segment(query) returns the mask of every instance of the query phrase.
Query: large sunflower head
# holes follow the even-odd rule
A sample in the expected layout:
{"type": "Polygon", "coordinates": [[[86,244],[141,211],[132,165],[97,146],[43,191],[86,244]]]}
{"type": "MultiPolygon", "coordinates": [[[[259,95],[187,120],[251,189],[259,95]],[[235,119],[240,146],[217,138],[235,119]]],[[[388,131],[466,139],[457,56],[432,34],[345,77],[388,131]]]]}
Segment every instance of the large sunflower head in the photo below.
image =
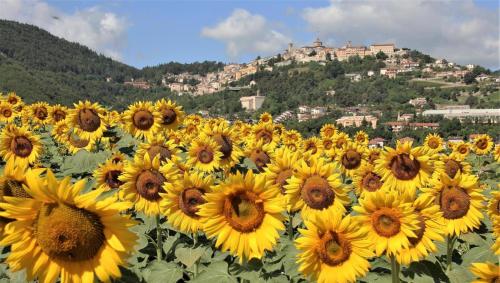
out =
{"type": "Polygon", "coordinates": [[[339,167],[342,172],[348,176],[353,177],[356,171],[366,162],[367,154],[367,150],[365,146],[361,144],[352,142],[348,142],[336,155],[336,160],[339,167]]]}
{"type": "Polygon", "coordinates": [[[298,256],[299,270],[314,281],[321,282],[329,282],[334,279],[338,282],[356,282],[356,278],[363,277],[368,271],[370,266],[368,259],[374,256],[370,243],[365,237],[366,233],[362,233],[356,220],[347,215],[343,220],[340,216],[329,220],[317,219],[314,221],[305,221],[306,229],[298,229],[302,236],[295,240],[295,244],[299,252],[298,256]]]}
{"type": "Polygon", "coordinates": [[[220,147],[220,152],[223,154],[220,161],[221,167],[228,169],[239,163],[239,159],[244,155],[239,145],[238,138],[236,134],[233,129],[228,126],[227,123],[220,123],[211,127],[204,126],[203,131],[207,136],[212,138],[220,147]]]}
{"type": "Polygon", "coordinates": [[[432,153],[436,153],[442,151],[444,148],[444,142],[442,138],[437,134],[432,133],[427,135],[424,142],[424,149],[432,153]]]}
{"type": "Polygon", "coordinates": [[[179,174],[177,167],[171,162],[160,164],[160,160],[158,155],[152,159],[146,153],[143,159],[135,159],[127,163],[123,172],[117,180],[123,182],[119,194],[122,199],[133,202],[137,211],[143,212],[147,215],[156,215],[160,214],[160,202],[162,198],[160,194],[165,193],[164,187],[166,183],[177,185],[179,174]]]}
{"type": "Polygon", "coordinates": [[[431,182],[431,187],[422,189],[424,195],[432,198],[437,205],[439,205],[445,230],[447,235],[459,235],[480,226],[480,221],[483,217],[482,213],[484,197],[481,193],[482,190],[479,185],[477,177],[470,175],[462,174],[458,172],[454,178],[450,178],[447,174],[443,173],[437,178],[433,178],[431,182]]]}
{"type": "Polygon", "coordinates": [[[363,195],[375,192],[382,188],[383,184],[382,178],[376,173],[372,164],[368,163],[364,163],[355,173],[353,177],[353,182],[356,194],[361,197],[365,197],[363,195]]]}
{"type": "Polygon", "coordinates": [[[321,128],[320,130],[320,134],[321,138],[333,138],[337,131],[337,128],[332,124],[324,124],[321,128]]]}
{"type": "Polygon", "coordinates": [[[412,195],[416,193],[417,188],[420,188],[427,183],[433,170],[431,159],[421,147],[412,148],[412,143],[408,142],[402,143],[398,141],[395,149],[387,147],[378,161],[377,161],[375,169],[378,175],[381,176],[385,186],[391,190],[397,190],[401,192],[406,192],[412,195]]]}
{"type": "Polygon", "coordinates": [[[359,200],[359,205],[354,207],[353,210],[359,213],[358,218],[362,224],[359,230],[367,234],[367,238],[371,243],[378,257],[385,253],[388,255],[396,255],[401,251],[410,247],[409,237],[417,238],[415,232],[418,228],[418,217],[410,203],[405,202],[404,198],[394,191],[380,190],[372,194],[366,194],[365,197],[359,200]]]}
{"type": "Polygon", "coordinates": [[[202,134],[201,136],[192,141],[191,145],[188,151],[187,165],[201,171],[206,172],[212,172],[219,168],[220,168],[220,161],[224,154],[221,151],[221,147],[215,140],[211,138],[206,135],[202,134]]]}
{"type": "Polygon", "coordinates": [[[455,152],[453,152],[449,155],[441,155],[438,160],[434,162],[434,170],[433,174],[434,178],[438,178],[442,173],[446,173],[450,178],[454,178],[457,173],[466,174],[470,173],[472,168],[470,164],[462,159],[464,159],[463,155],[458,154],[455,152]]]}
{"type": "Polygon", "coordinates": [[[472,265],[470,268],[471,272],[478,278],[471,283],[497,283],[500,279],[500,268],[498,264],[493,264],[489,262],[485,262],[487,263],[472,263],[472,265]]]}
{"type": "Polygon", "coordinates": [[[483,134],[475,137],[473,141],[473,148],[474,152],[478,155],[485,155],[489,153],[492,149],[494,145],[492,138],[488,135],[487,134],[483,134]]]}
{"type": "Polygon", "coordinates": [[[309,164],[302,160],[296,168],[296,172],[284,187],[286,191],[286,197],[290,212],[293,211],[301,210],[302,218],[308,220],[314,217],[323,217],[323,219],[329,219],[340,216],[346,211],[345,207],[350,201],[345,187],[340,180],[340,175],[335,172],[334,165],[330,163],[325,163],[323,158],[309,164]]]}
{"type": "Polygon", "coordinates": [[[18,118],[19,113],[16,108],[11,104],[6,101],[0,101],[0,123],[13,123],[16,118],[17,116],[18,118]]]}
{"type": "Polygon", "coordinates": [[[155,105],[156,111],[160,113],[161,119],[161,127],[168,129],[176,129],[183,122],[185,114],[182,110],[182,106],[179,106],[175,103],[169,100],[162,99],[157,101],[155,105]]]}
{"type": "Polygon", "coordinates": [[[151,139],[155,135],[159,134],[159,132],[161,125],[161,116],[159,112],[155,110],[155,108],[151,102],[137,102],[130,105],[124,113],[123,117],[123,122],[126,129],[130,134],[137,138],[144,139],[151,139]]]}
{"type": "Polygon", "coordinates": [[[214,178],[210,175],[206,176],[203,172],[184,172],[183,179],[175,186],[170,183],[166,183],[164,187],[166,191],[160,204],[161,209],[162,209],[167,217],[168,222],[175,228],[180,231],[186,233],[195,233],[201,230],[203,226],[198,212],[201,205],[205,203],[204,194],[212,192],[212,186],[214,182],[214,178]]]}
{"type": "Polygon", "coordinates": [[[202,204],[198,213],[202,218],[204,230],[208,238],[217,238],[215,246],[240,257],[240,262],[254,258],[261,258],[266,250],[270,251],[276,243],[279,237],[278,231],[285,228],[283,224],[285,205],[283,198],[266,189],[265,175],[254,175],[252,171],[248,171],[245,176],[238,172],[234,175],[230,174],[225,181],[214,188],[213,192],[205,194],[206,203],[202,204]]]}
{"type": "Polygon", "coordinates": [[[138,148],[136,152],[135,158],[143,159],[145,154],[148,153],[151,159],[158,155],[160,156],[160,162],[166,162],[170,160],[175,163],[177,162],[178,158],[178,150],[176,145],[173,140],[166,140],[161,136],[155,136],[147,142],[141,143],[138,148]]]}
{"type": "Polygon", "coordinates": [[[74,105],[74,109],[72,109],[70,114],[69,119],[71,125],[74,129],[75,133],[81,138],[87,140],[94,140],[98,139],[102,137],[103,133],[106,129],[106,125],[103,120],[103,114],[105,110],[97,103],[92,103],[88,101],[83,102],[81,101],[74,105]]]}
{"type": "Polygon", "coordinates": [[[295,171],[295,167],[297,164],[300,158],[299,154],[291,151],[285,147],[283,147],[276,150],[275,156],[265,169],[265,173],[267,177],[267,181],[271,183],[271,188],[276,188],[280,190],[277,193],[284,195],[286,191],[284,187],[292,177],[295,171]]]}
{"type": "Polygon", "coordinates": [[[102,281],[108,281],[121,276],[119,266],[124,265],[126,259],[133,251],[137,236],[128,229],[136,224],[130,217],[119,213],[131,207],[129,203],[117,202],[115,198],[97,199],[102,192],[98,190],[85,194],[80,194],[85,187],[85,181],[79,181],[72,185],[69,176],[62,180],[57,180],[49,169],[43,180],[29,170],[26,175],[27,184],[24,188],[34,199],[5,198],[7,203],[1,203],[0,207],[5,210],[0,215],[15,220],[6,226],[6,235],[0,243],[2,246],[11,245],[11,251],[6,260],[12,271],[26,270],[27,280],[31,281],[38,277],[38,282],[55,282],[59,276],[62,282],[93,282],[95,276],[102,281]]]}
{"type": "Polygon", "coordinates": [[[39,137],[31,132],[25,127],[18,127],[11,125],[3,129],[0,139],[0,155],[6,160],[13,158],[16,164],[34,164],[42,152],[42,145],[39,137]]]}
{"type": "Polygon", "coordinates": [[[123,174],[125,165],[121,162],[114,162],[110,159],[105,162],[98,167],[94,172],[94,177],[96,181],[96,185],[98,189],[105,191],[114,190],[118,190],[124,183],[118,178],[123,174]]]}
{"type": "Polygon", "coordinates": [[[54,125],[60,122],[65,120],[69,115],[69,111],[67,107],[59,104],[57,104],[49,107],[48,120],[49,118],[48,123],[52,125],[54,125]]]}

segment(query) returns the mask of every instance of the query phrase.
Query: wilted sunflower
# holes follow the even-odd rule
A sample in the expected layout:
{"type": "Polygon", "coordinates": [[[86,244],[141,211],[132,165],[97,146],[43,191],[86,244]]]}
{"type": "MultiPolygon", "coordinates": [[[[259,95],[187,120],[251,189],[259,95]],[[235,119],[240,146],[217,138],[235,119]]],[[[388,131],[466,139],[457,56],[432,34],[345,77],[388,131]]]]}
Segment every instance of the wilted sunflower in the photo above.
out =
{"type": "Polygon", "coordinates": [[[433,170],[430,158],[422,147],[412,148],[412,143],[408,142],[402,143],[398,141],[395,149],[387,147],[378,161],[377,161],[375,169],[378,175],[381,176],[385,186],[391,190],[397,190],[400,192],[406,192],[411,195],[415,195],[417,188],[421,187],[427,183],[433,170]]]}
{"type": "Polygon", "coordinates": [[[52,125],[58,124],[57,123],[65,120],[69,115],[69,111],[67,107],[59,104],[57,104],[49,107],[48,119],[48,123],[52,125]]]}
{"type": "Polygon", "coordinates": [[[11,104],[5,101],[0,101],[0,123],[12,123],[19,114],[16,108],[11,104]]]}
{"type": "Polygon", "coordinates": [[[366,233],[362,233],[359,228],[359,223],[347,215],[344,219],[338,218],[326,220],[319,218],[313,222],[311,221],[304,221],[306,229],[298,229],[302,236],[295,240],[295,244],[299,252],[298,257],[299,271],[310,277],[314,281],[321,283],[333,283],[356,282],[357,278],[365,276],[369,269],[370,265],[368,259],[374,256],[371,247],[371,242],[366,239],[366,233]]]}
{"type": "Polygon", "coordinates": [[[433,173],[433,178],[439,178],[442,173],[446,173],[450,178],[454,178],[457,173],[465,174],[469,174],[472,168],[470,164],[462,159],[465,159],[462,155],[455,153],[457,152],[453,152],[449,155],[441,155],[438,160],[434,161],[434,167],[435,169],[433,173]]]}
{"type": "Polygon", "coordinates": [[[270,123],[261,123],[263,122],[256,124],[253,126],[252,135],[253,140],[256,142],[262,141],[264,145],[265,144],[268,145],[272,148],[274,149],[277,145],[280,139],[280,135],[274,131],[274,126],[270,123]]]}
{"type": "Polygon", "coordinates": [[[158,155],[160,156],[160,162],[165,162],[170,160],[176,164],[178,157],[178,150],[176,145],[173,140],[166,140],[161,136],[155,136],[147,142],[140,144],[135,154],[136,158],[143,158],[146,153],[148,153],[151,159],[158,155]]]}
{"type": "Polygon", "coordinates": [[[220,168],[220,161],[223,155],[221,151],[221,147],[211,138],[205,135],[202,135],[194,140],[193,140],[188,151],[188,155],[186,163],[188,167],[191,167],[204,172],[212,172],[219,168],[220,168]]]}
{"type": "Polygon", "coordinates": [[[353,182],[356,194],[362,198],[366,194],[372,193],[382,188],[383,182],[380,176],[376,173],[372,164],[368,163],[364,163],[355,173],[353,177],[353,182]]]}
{"type": "Polygon", "coordinates": [[[127,163],[122,174],[120,175],[119,180],[124,183],[120,188],[119,194],[120,198],[134,203],[136,211],[141,211],[150,216],[160,214],[160,204],[161,198],[160,194],[165,192],[164,187],[165,183],[171,183],[176,184],[179,177],[179,173],[176,166],[170,162],[160,164],[159,156],[154,157],[152,161],[147,152],[142,160],[137,158],[132,161],[127,163]]]}
{"type": "Polygon", "coordinates": [[[362,145],[367,146],[369,142],[369,138],[367,133],[363,131],[359,131],[354,135],[353,140],[354,142],[362,145]]]}
{"type": "Polygon", "coordinates": [[[494,264],[487,262],[485,263],[472,263],[472,265],[470,268],[471,272],[478,278],[471,282],[473,283],[497,283],[500,278],[500,269],[498,264],[494,264]]]}
{"type": "Polygon", "coordinates": [[[480,226],[480,221],[483,217],[482,211],[484,198],[481,193],[481,189],[478,184],[478,179],[474,176],[457,173],[454,178],[450,178],[447,174],[443,174],[438,178],[432,179],[430,188],[423,188],[423,195],[431,197],[435,203],[439,205],[442,213],[442,219],[446,233],[449,236],[459,235],[480,226]]]}
{"type": "Polygon", "coordinates": [[[164,187],[166,191],[166,194],[162,194],[163,200],[159,203],[162,210],[167,217],[168,222],[175,228],[180,231],[186,233],[195,233],[202,229],[203,224],[200,219],[198,212],[201,205],[206,202],[204,198],[204,194],[212,192],[211,186],[214,184],[214,179],[211,175],[206,176],[201,172],[184,172],[183,179],[176,185],[167,182],[164,187]]]}
{"type": "Polygon", "coordinates": [[[39,137],[28,130],[27,127],[17,127],[13,125],[8,125],[3,130],[0,139],[0,155],[6,160],[13,158],[16,164],[33,164],[39,157],[42,151],[42,144],[39,137]]]}
{"type": "Polygon", "coordinates": [[[416,237],[408,237],[410,244],[408,248],[400,250],[396,255],[397,261],[401,264],[408,265],[412,262],[420,261],[426,257],[431,253],[437,250],[436,246],[433,241],[444,241],[442,234],[444,234],[443,228],[443,223],[440,221],[441,217],[441,213],[438,206],[434,204],[431,198],[427,197],[418,197],[412,204],[415,215],[417,213],[418,229],[414,230],[416,237]]]}
{"type": "Polygon", "coordinates": [[[367,234],[367,238],[371,243],[378,257],[385,253],[389,256],[395,256],[399,252],[410,247],[409,237],[418,238],[414,231],[418,230],[418,214],[415,213],[410,203],[405,202],[403,198],[395,191],[388,191],[383,189],[371,194],[366,194],[364,198],[359,199],[359,205],[353,207],[353,210],[360,214],[357,218],[361,221],[360,231],[367,234]]]}
{"type": "Polygon", "coordinates": [[[49,121],[48,117],[49,109],[50,108],[48,103],[44,102],[36,102],[27,107],[25,107],[23,111],[27,111],[22,115],[22,120],[24,125],[31,125],[35,128],[36,128],[42,125],[46,125],[49,121]]]}
{"type": "Polygon", "coordinates": [[[337,131],[336,127],[332,124],[324,124],[321,128],[320,130],[320,134],[321,138],[333,138],[337,131]]]}
{"type": "Polygon", "coordinates": [[[486,134],[482,134],[475,137],[473,141],[473,148],[474,152],[478,155],[485,155],[489,153],[492,149],[494,145],[492,138],[490,136],[486,134]]]}
{"type": "Polygon", "coordinates": [[[123,182],[119,180],[120,175],[124,172],[124,167],[125,167],[124,163],[120,162],[113,162],[112,160],[108,160],[99,166],[94,172],[94,178],[96,182],[97,189],[100,189],[104,191],[115,190],[120,188],[123,184],[123,182]]]}
{"type": "Polygon", "coordinates": [[[354,142],[347,142],[344,146],[336,155],[337,164],[342,172],[348,176],[353,177],[357,169],[365,163],[366,163],[367,153],[366,147],[364,145],[354,142]]]}
{"type": "Polygon", "coordinates": [[[235,175],[230,174],[225,181],[214,188],[213,192],[205,194],[206,203],[201,205],[198,213],[202,218],[204,230],[208,238],[217,238],[215,246],[240,257],[240,262],[254,258],[260,259],[264,254],[265,250],[271,251],[279,238],[278,230],[285,230],[283,222],[284,218],[283,213],[285,209],[284,199],[280,196],[275,195],[272,191],[266,190],[265,175],[254,175],[250,169],[244,176],[239,171],[235,175]]]}
{"type": "Polygon", "coordinates": [[[444,143],[442,138],[437,134],[433,134],[431,133],[426,136],[424,143],[424,149],[432,153],[436,153],[442,151],[444,148],[444,143]]]}
{"type": "Polygon", "coordinates": [[[59,181],[54,176],[50,169],[43,181],[28,170],[26,179],[29,185],[24,187],[34,199],[6,198],[7,203],[0,204],[5,211],[0,213],[1,216],[16,219],[6,226],[6,235],[0,243],[2,246],[11,245],[11,251],[6,261],[9,265],[11,271],[26,270],[27,280],[31,281],[37,278],[39,282],[55,282],[59,276],[62,282],[93,282],[95,274],[100,281],[107,281],[121,276],[119,266],[126,264],[125,260],[133,251],[137,236],[128,229],[137,224],[127,216],[119,213],[129,208],[129,203],[118,202],[113,198],[96,201],[101,191],[97,190],[89,193],[80,195],[85,186],[85,181],[79,181],[71,186],[69,177],[59,181]]]}
{"type": "Polygon", "coordinates": [[[308,165],[303,159],[298,165],[294,174],[285,186],[287,203],[290,211],[294,211],[301,210],[302,219],[309,220],[319,216],[325,219],[329,219],[340,218],[346,210],[344,206],[348,204],[350,200],[346,190],[340,179],[340,175],[335,172],[334,165],[330,163],[325,163],[323,159],[319,159],[308,165]]]}
{"type": "Polygon", "coordinates": [[[255,165],[260,172],[263,172],[266,166],[272,162],[273,156],[273,149],[270,144],[266,144],[261,140],[257,142],[253,142],[246,147],[245,156],[251,160],[255,165]]]}
{"type": "Polygon", "coordinates": [[[260,115],[259,122],[264,123],[271,123],[271,125],[273,121],[272,116],[270,113],[266,112],[265,112],[260,115]]]}
{"type": "Polygon", "coordinates": [[[96,140],[102,137],[103,133],[106,129],[106,124],[102,120],[104,109],[97,103],[92,103],[88,101],[83,102],[79,101],[78,104],[74,104],[75,109],[72,109],[68,119],[75,132],[81,139],[88,140],[96,140]]]}
{"type": "Polygon", "coordinates": [[[285,147],[283,147],[276,150],[275,157],[271,162],[265,169],[265,173],[267,178],[267,181],[271,183],[273,188],[275,187],[279,189],[278,193],[285,194],[285,189],[284,187],[294,174],[294,169],[298,162],[300,158],[299,154],[291,151],[285,147]]]}
{"type": "Polygon", "coordinates": [[[182,106],[179,106],[175,103],[169,100],[161,99],[155,103],[155,107],[156,111],[160,113],[161,119],[161,126],[166,129],[170,129],[174,130],[178,128],[179,125],[183,122],[185,114],[182,110],[182,106]]]}
{"type": "Polygon", "coordinates": [[[142,139],[142,138],[149,139],[158,134],[161,126],[161,116],[159,112],[155,110],[155,108],[152,103],[148,101],[149,102],[137,102],[129,106],[127,110],[123,113],[123,122],[126,129],[132,136],[142,139]]]}
{"type": "Polygon", "coordinates": [[[204,127],[203,131],[206,135],[210,137],[220,146],[220,150],[222,154],[220,162],[222,168],[228,169],[239,163],[239,159],[243,156],[243,152],[238,144],[238,138],[235,132],[225,123],[220,123],[212,127],[204,127]]]}
{"type": "Polygon", "coordinates": [[[463,141],[460,141],[453,145],[453,152],[458,154],[462,156],[464,159],[470,152],[471,146],[470,144],[463,141]]]}

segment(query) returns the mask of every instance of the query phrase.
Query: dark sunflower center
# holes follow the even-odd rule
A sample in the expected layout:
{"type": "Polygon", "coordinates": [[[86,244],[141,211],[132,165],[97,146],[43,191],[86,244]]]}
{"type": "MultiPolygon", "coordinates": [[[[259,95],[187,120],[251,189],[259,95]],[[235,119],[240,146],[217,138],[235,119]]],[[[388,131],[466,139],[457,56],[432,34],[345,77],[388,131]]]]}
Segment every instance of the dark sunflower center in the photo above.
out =
{"type": "Polygon", "coordinates": [[[97,130],[100,127],[101,123],[100,117],[94,109],[84,108],[85,109],[81,109],[78,113],[78,124],[82,130],[89,132],[93,132],[97,130]]]}
{"type": "Polygon", "coordinates": [[[18,100],[16,97],[9,97],[8,102],[11,104],[17,104],[18,100]]]}
{"type": "Polygon", "coordinates": [[[400,213],[394,209],[390,208],[382,208],[372,213],[372,225],[377,234],[384,237],[391,237],[399,233],[401,227],[401,223],[399,219],[400,217],[400,213]]]}
{"type": "Polygon", "coordinates": [[[328,129],[325,129],[324,134],[326,137],[330,137],[334,134],[334,130],[330,128],[326,128],[328,129]]]}
{"type": "Polygon", "coordinates": [[[46,107],[42,106],[38,107],[37,107],[34,112],[35,116],[36,117],[41,120],[45,120],[48,116],[48,111],[46,107]]]}
{"type": "Polygon", "coordinates": [[[264,144],[267,144],[271,142],[272,141],[273,133],[267,130],[263,129],[256,132],[256,139],[259,140],[263,140],[264,144]]]}
{"type": "Polygon", "coordinates": [[[189,188],[184,190],[179,197],[179,207],[182,211],[185,214],[192,218],[198,219],[199,217],[197,214],[200,205],[206,202],[203,197],[204,193],[204,190],[196,188],[189,188]]]}
{"type": "Polygon", "coordinates": [[[431,149],[436,149],[438,148],[440,144],[438,140],[434,138],[433,138],[429,140],[428,145],[431,149]]]}
{"type": "Polygon", "coordinates": [[[104,227],[99,217],[95,214],[86,210],[62,204],[46,204],[41,207],[34,229],[37,242],[43,251],[52,259],[74,262],[86,261],[95,257],[105,242],[104,227]]]}
{"type": "Polygon", "coordinates": [[[362,180],[362,184],[364,189],[370,192],[373,192],[378,190],[383,184],[383,183],[380,176],[372,172],[370,172],[364,176],[362,180]]]}
{"type": "Polygon", "coordinates": [[[223,154],[223,155],[222,159],[226,159],[230,158],[232,151],[232,143],[229,137],[224,135],[218,134],[213,137],[214,139],[218,144],[221,148],[222,149],[220,149],[223,154]]]}
{"type": "Polygon", "coordinates": [[[2,183],[0,183],[0,201],[2,196],[7,196],[23,198],[32,198],[32,196],[27,193],[24,189],[22,185],[23,185],[23,183],[13,179],[7,179],[2,183]]]}
{"type": "Polygon", "coordinates": [[[461,188],[453,186],[449,186],[442,189],[439,199],[440,208],[443,213],[443,217],[449,219],[457,219],[462,217],[466,215],[469,210],[470,204],[470,197],[465,190],[461,188]]]}
{"type": "Polygon", "coordinates": [[[445,166],[445,171],[447,175],[451,178],[454,178],[456,174],[462,170],[462,167],[460,163],[454,160],[450,159],[446,161],[445,166]]]}
{"type": "Polygon", "coordinates": [[[9,109],[3,109],[2,111],[2,115],[7,118],[11,117],[12,115],[12,111],[9,109]]]}
{"type": "Polygon", "coordinates": [[[66,117],[66,112],[65,112],[61,110],[56,110],[55,112],[54,110],[53,117],[54,121],[57,122],[64,120],[66,117]]]}
{"type": "Polygon", "coordinates": [[[167,148],[165,146],[159,145],[152,145],[147,151],[147,152],[151,159],[154,159],[158,154],[161,162],[166,161],[170,159],[171,159],[172,155],[171,151],[167,148]]]}
{"type": "Polygon", "coordinates": [[[122,172],[119,170],[111,170],[105,173],[105,181],[108,186],[113,189],[119,188],[123,183],[123,182],[118,179],[122,172]]]}
{"type": "Polygon", "coordinates": [[[282,194],[285,194],[285,190],[284,186],[287,184],[287,180],[293,175],[293,170],[291,169],[286,169],[279,172],[276,177],[275,184],[278,185],[282,194]]]}
{"type": "Polygon", "coordinates": [[[204,148],[198,152],[198,160],[202,163],[207,164],[213,161],[214,156],[212,151],[208,149],[204,148]]]}
{"type": "Polygon", "coordinates": [[[458,151],[462,154],[466,154],[468,151],[468,147],[466,145],[462,145],[458,147],[458,151]]]}
{"type": "Polygon", "coordinates": [[[330,140],[327,140],[323,141],[323,147],[327,150],[331,149],[333,146],[333,142],[330,140]]]}
{"type": "Polygon", "coordinates": [[[317,148],[315,143],[314,142],[311,142],[307,143],[305,147],[305,151],[309,151],[313,154],[317,153],[317,148]]]}
{"type": "Polygon", "coordinates": [[[31,153],[33,149],[33,145],[29,139],[23,136],[16,136],[18,137],[14,137],[11,141],[11,151],[16,155],[20,157],[24,158],[28,157],[31,153]]]}
{"type": "Polygon", "coordinates": [[[175,122],[177,115],[175,111],[171,109],[164,109],[161,111],[162,115],[162,123],[166,125],[169,125],[175,122]]]}
{"type": "Polygon", "coordinates": [[[349,150],[346,151],[342,157],[342,164],[345,168],[350,170],[358,168],[361,163],[361,153],[360,155],[357,151],[349,149],[349,150]]]}
{"type": "Polygon", "coordinates": [[[370,154],[368,158],[370,164],[374,164],[377,159],[378,161],[380,154],[379,152],[373,152],[371,153],[370,154]]]}
{"type": "Polygon", "coordinates": [[[342,148],[346,142],[346,140],[342,138],[340,139],[338,139],[335,144],[338,149],[342,148]]]}
{"type": "Polygon", "coordinates": [[[330,266],[336,266],[344,262],[349,259],[352,249],[350,242],[341,234],[332,231],[328,231],[321,237],[320,242],[317,248],[317,252],[322,262],[330,266]]]}
{"type": "Polygon", "coordinates": [[[260,172],[261,171],[262,171],[270,161],[270,157],[263,151],[259,149],[255,149],[251,152],[250,157],[250,158],[254,163],[260,172]]]}
{"type": "Polygon", "coordinates": [[[136,184],[136,188],[139,195],[147,200],[152,201],[157,201],[162,198],[158,193],[164,193],[163,184],[166,180],[164,176],[159,172],[155,170],[145,170],[137,177],[136,184]]]}
{"type": "Polygon", "coordinates": [[[420,165],[419,161],[415,158],[412,159],[408,154],[404,153],[398,155],[393,157],[390,163],[390,167],[392,172],[397,179],[404,180],[411,180],[416,177],[420,169],[420,165]]]}
{"type": "Polygon", "coordinates": [[[360,142],[364,142],[365,141],[365,137],[362,135],[358,135],[356,138],[357,141],[360,142]]]}
{"type": "Polygon", "coordinates": [[[154,122],[154,117],[151,112],[150,112],[146,110],[139,110],[133,114],[133,122],[134,126],[141,130],[147,130],[149,129],[153,126],[154,122]]]}
{"type": "Polygon", "coordinates": [[[421,240],[425,232],[426,227],[425,220],[423,216],[419,211],[417,219],[419,223],[418,224],[418,229],[413,231],[415,233],[416,237],[408,237],[409,242],[414,246],[416,246],[421,240]]]}
{"type": "Polygon", "coordinates": [[[321,210],[327,208],[334,203],[335,196],[334,192],[325,178],[315,175],[306,179],[302,187],[301,192],[301,197],[308,206],[314,209],[321,210]]]}
{"type": "Polygon", "coordinates": [[[252,232],[261,226],[265,215],[263,201],[258,196],[258,195],[250,191],[243,191],[231,196],[227,196],[224,202],[223,213],[226,220],[235,230],[245,233],[252,232]]]}
{"type": "Polygon", "coordinates": [[[483,139],[480,139],[475,143],[478,148],[482,150],[486,149],[488,145],[488,141],[486,139],[482,138],[483,139]]]}

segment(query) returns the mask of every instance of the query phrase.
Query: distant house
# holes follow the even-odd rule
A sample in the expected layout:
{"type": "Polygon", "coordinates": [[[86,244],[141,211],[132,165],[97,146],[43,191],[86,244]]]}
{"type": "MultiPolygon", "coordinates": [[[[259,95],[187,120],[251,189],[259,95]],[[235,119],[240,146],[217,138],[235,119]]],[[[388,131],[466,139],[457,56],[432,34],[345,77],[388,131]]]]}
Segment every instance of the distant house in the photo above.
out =
{"type": "Polygon", "coordinates": [[[415,122],[417,123],[401,122],[396,121],[394,122],[386,122],[385,125],[389,126],[392,130],[394,132],[399,132],[403,130],[404,128],[408,128],[414,130],[422,128],[427,129],[432,129],[434,130],[439,128],[439,123],[421,123],[415,122]]]}
{"type": "Polygon", "coordinates": [[[411,99],[408,103],[414,106],[415,107],[421,107],[427,104],[427,101],[425,97],[417,97],[419,98],[411,99]]]}
{"type": "Polygon", "coordinates": [[[311,111],[311,107],[304,105],[303,106],[299,106],[298,109],[299,113],[310,113],[311,111]]]}
{"type": "Polygon", "coordinates": [[[136,88],[144,89],[146,90],[151,88],[151,87],[148,82],[147,82],[143,80],[137,80],[131,79],[131,81],[125,82],[124,81],[124,85],[129,86],[136,88]]]}
{"type": "Polygon", "coordinates": [[[394,68],[383,68],[381,69],[380,70],[380,75],[385,76],[386,76],[391,79],[392,79],[396,78],[398,71],[398,69],[394,68]]]}
{"type": "Polygon", "coordinates": [[[376,44],[372,44],[370,47],[370,51],[373,56],[375,56],[377,53],[382,52],[388,56],[390,57],[394,55],[395,48],[395,44],[391,43],[380,43],[376,44]]]}
{"type": "Polygon", "coordinates": [[[485,81],[490,79],[490,76],[487,75],[483,73],[479,75],[474,79],[478,82],[480,82],[485,81]]]}
{"type": "Polygon", "coordinates": [[[248,111],[254,111],[259,109],[262,105],[265,99],[265,96],[255,95],[257,96],[251,96],[241,97],[240,100],[241,106],[248,111]]]}
{"type": "Polygon", "coordinates": [[[377,125],[378,119],[375,117],[371,115],[362,116],[358,116],[352,115],[354,116],[343,116],[340,118],[336,120],[336,123],[341,125],[344,127],[354,126],[358,127],[362,126],[363,122],[364,121],[365,121],[375,129],[377,125]]]}
{"type": "Polygon", "coordinates": [[[367,76],[370,77],[371,77],[375,75],[375,72],[371,70],[370,69],[367,73],[367,76]]]}
{"type": "Polygon", "coordinates": [[[357,82],[361,81],[362,77],[359,73],[347,73],[349,74],[345,74],[345,77],[349,79],[350,79],[351,82],[357,82]]]}
{"type": "Polygon", "coordinates": [[[376,138],[371,139],[368,144],[368,147],[371,148],[375,148],[380,147],[378,148],[383,148],[386,141],[385,139],[380,137],[376,137],[376,138]]]}
{"type": "Polygon", "coordinates": [[[403,114],[401,115],[398,113],[397,121],[402,121],[407,122],[411,121],[414,117],[414,114],[403,114]]]}
{"type": "Polygon", "coordinates": [[[311,109],[311,117],[312,119],[316,119],[321,117],[325,115],[326,113],[327,108],[325,107],[318,106],[311,109]]]}

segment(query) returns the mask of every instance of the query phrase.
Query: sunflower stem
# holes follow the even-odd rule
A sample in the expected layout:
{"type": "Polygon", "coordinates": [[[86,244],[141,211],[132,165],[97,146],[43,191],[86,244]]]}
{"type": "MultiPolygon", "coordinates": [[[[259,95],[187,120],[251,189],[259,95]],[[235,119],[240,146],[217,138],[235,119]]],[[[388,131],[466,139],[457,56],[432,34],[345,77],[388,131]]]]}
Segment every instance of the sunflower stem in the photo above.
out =
{"type": "Polygon", "coordinates": [[[398,283],[400,282],[399,275],[400,270],[400,266],[395,257],[395,255],[391,255],[390,257],[391,265],[391,269],[392,283],[398,283]]]}
{"type": "Polygon", "coordinates": [[[156,223],[156,245],[157,259],[158,261],[162,261],[162,242],[161,233],[160,220],[160,216],[158,213],[155,217],[156,223]]]}
{"type": "Polygon", "coordinates": [[[456,237],[452,236],[447,236],[447,246],[446,265],[446,270],[451,271],[452,269],[452,256],[454,248],[454,244],[456,239],[456,237]]]}
{"type": "MultiPolygon", "coordinates": [[[[199,258],[195,261],[194,266],[194,273],[193,277],[196,278],[198,275],[199,262],[199,258]]],[[[198,242],[198,233],[196,232],[194,233],[193,234],[193,248],[195,248],[198,242]]]]}
{"type": "Polygon", "coordinates": [[[288,214],[289,218],[288,227],[287,226],[288,230],[288,235],[290,240],[293,240],[294,236],[293,229],[293,216],[292,212],[289,212],[288,214]]]}

